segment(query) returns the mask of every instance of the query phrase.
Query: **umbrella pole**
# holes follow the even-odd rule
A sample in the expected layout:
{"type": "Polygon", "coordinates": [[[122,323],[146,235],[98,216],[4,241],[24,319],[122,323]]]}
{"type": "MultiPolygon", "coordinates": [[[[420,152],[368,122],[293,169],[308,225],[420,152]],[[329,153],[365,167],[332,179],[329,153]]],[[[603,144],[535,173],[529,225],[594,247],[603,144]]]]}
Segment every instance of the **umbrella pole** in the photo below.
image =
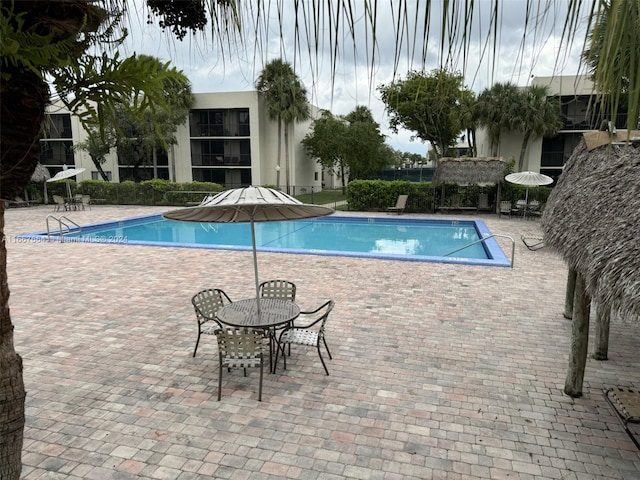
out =
{"type": "Polygon", "coordinates": [[[253,255],[254,267],[255,281],[256,295],[257,313],[259,317],[261,313],[260,305],[259,284],[258,269],[256,248],[256,244],[254,224],[253,217],[250,222],[252,239],[253,255]]]}

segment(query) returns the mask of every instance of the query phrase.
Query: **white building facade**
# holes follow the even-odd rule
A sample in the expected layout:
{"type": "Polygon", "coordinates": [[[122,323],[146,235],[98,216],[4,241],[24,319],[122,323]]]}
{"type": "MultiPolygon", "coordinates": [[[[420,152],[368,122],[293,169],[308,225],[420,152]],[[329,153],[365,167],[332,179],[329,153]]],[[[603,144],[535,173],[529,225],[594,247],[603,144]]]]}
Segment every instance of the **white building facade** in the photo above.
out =
{"type": "MultiPolygon", "coordinates": [[[[204,93],[194,94],[194,103],[186,123],[178,127],[176,134],[177,143],[169,148],[169,152],[156,152],[152,165],[141,166],[136,174],[144,179],[160,178],[178,182],[204,181],[218,183],[228,188],[252,185],[279,185],[280,189],[286,190],[287,166],[283,132],[280,158],[278,158],[278,122],[269,118],[263,101],[256,91],[244,92],[204,93]]],[[[87,169],[76,177],[77,181],[102,179],[88,152],[73,147],[88,137],[78,119],[57,103],[47,108],[48,120],[46,139],[41,140],[41,162],[53,175],[67,166],[87,169]]],[[[322,166],[307,156],[301,141],[309,131],[313,120],[319,113],[317,108],[311,106],[312,119],[289,125],[288,157],[289,183],[292,188],[319,191],[323,184],[322,166]]],[[[102,166],[110,181],[119,182],[132,179],[132,167],[123,152],[111,151],[102,166]]],[[[327,173],[326,183],[330,186],[335,182],[327,173]]]]}

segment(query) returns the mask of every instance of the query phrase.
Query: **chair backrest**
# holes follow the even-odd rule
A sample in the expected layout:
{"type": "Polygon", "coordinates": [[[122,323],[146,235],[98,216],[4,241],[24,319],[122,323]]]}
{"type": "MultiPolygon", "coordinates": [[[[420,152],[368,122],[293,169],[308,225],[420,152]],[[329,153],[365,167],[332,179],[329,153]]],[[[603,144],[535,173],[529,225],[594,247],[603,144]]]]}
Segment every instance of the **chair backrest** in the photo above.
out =
{"type": "Polygon", "coordinates": [[[277,279],[275,280],[270,280],[262,282],[259,286],[259,293],[262,298],[275,298],[295,301],[296,293],[296,285],[292,282],[285,280],[277,279]]]}
{"type": "Polygon", "coordinates": [[[262,358],[264,332],[260,330],[250,329],[245,328],[243,329],[221,328],[214,331],[217,338],[220,357],[224,357],[226,366],[233,367],[243,367],[260,365],[255,361],[262,358]]]}
{"type": "Polygon", "coordinates": [[[330,300],[324,304],[320,308],[320,310],[324,309],[321,318],[319,333],[320,336],[324,335],[324,331],[326,323],[330,314],[334,307],[335,303],[333,300],[330,300]]]}
{"type": "Polygon", "coordinates": [[[510,213],[511,207],[511,202],[509,201],[501,201],[500,204],[500,211],[510,213]]]}
{"type": "Polygon", "coordinates": [[[81,201],[83,205],[89,205],[90,203],[90,195],[82,195],[81,197],[81,201]]]}
{"type": "Polygon", "coordinates": [[[192,297],[192,303],[194,307],[197,319],[199,323],[203,323],[209,320],[216,320],[217,311],[225,305],[232,302],[223,290],[217,289],[206,289],[199,292],[192,297]]]}
{"type": "Polygon", "coordinates": [[[404,194],[398,196],[396,204],[396,208],[401,209],[402,209],[406,208],[406,204],[408,197],[408,195],[404,195],[404,194]]]}
{"type": "Polygon", "coordinates": [[[53,200],[56,204],[63,205],[65,204],[65,202],[64,198],[58,195],[54,195],[52,196],[53,200]]]}

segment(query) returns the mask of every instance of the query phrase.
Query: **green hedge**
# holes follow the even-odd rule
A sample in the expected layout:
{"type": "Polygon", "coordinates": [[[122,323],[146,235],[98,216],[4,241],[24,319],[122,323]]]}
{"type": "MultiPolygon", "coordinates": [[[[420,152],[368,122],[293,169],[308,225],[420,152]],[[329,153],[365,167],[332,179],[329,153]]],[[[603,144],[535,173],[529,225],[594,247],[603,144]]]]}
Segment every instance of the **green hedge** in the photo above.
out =
{"type": "MultiPolygon", "coordinates": [[[[174,183],[167,180],[155,179],[138,183],[129,181],[115,183],[92,180],[83,181],[78,184],[72,182],[72,193],[90,195],[94,201],[109,204],[150,205],[173,205],[178,206],[199,203],[204,196],[219,193],[224,189],[221,185],[209,182],[174,183]]],[[[63,182],[54,182],[55,187],[50,190],[49,194],[60,194],[66,196],[66,187],[63,182]]]]}

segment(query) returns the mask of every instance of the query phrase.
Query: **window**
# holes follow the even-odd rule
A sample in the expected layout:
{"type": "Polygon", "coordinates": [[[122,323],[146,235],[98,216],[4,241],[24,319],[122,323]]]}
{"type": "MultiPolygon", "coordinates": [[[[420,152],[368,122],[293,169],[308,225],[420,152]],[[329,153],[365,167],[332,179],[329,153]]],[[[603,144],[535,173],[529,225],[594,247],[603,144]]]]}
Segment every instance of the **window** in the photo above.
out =
{"type": "MultiPolygon", "coordinates": [[[[91,171],[91,179],[94,180],[103,180],[103,179],[99,172],[97,171],[91,171]]],[[[105,171],[104,173],[106,174],[107,178],[108,181],[112,181],[112,172],[110,171],[105,171]]]]}

